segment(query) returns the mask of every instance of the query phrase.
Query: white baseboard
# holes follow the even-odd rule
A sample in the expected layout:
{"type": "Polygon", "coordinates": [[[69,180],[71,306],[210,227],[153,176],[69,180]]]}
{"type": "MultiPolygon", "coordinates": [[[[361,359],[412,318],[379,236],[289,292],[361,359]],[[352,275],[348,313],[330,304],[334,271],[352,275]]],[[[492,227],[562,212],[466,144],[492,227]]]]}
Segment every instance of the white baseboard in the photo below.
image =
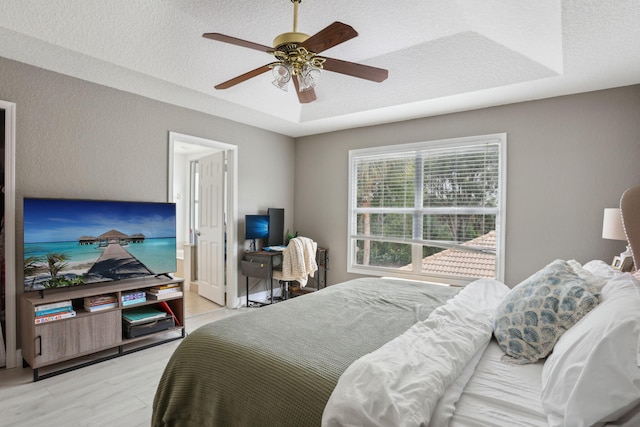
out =
{"type": "MultiPolygon", "coordinates": [[[[270,292],[266,290],[261,292],[253,293],[249,293],[249,299],[253,301],[268,301],[270,298],[270,292]]],[[[273,292],[273,297],[281,297],[281,288],[277,287],[278,288],[274,287],[273,292]]],[[[242,306],[246,306],[246,298],[242,297],[242,306]]]]}

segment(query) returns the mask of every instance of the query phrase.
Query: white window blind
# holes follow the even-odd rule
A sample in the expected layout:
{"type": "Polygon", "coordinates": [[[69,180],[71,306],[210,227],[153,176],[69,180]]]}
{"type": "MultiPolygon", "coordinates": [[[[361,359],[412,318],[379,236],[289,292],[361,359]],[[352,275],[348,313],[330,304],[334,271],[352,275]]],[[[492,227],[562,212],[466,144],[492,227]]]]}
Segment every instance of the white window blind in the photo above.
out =
{"type": "MultiPolygon", "coordinates": [[[[446,269],[432,271],[432,263],[444,258],[462,268],[471,253],[483,254],[483,270],[491,268],[496,276],[497,230],[500,226],[504,189],[503,180],[505,135],[488,136],[350,151],[351,186],[350,191],[350,271],[376,269],[386,274],[391,270],[414,275],[448,276],[446,269]],[[444,251],[439,257],[427,258],[444,251]]],[[[462,273],[451,270],[454,276],[471,278],[492,276],[486,271],[475,275],[470,269],[462,273]]]]}

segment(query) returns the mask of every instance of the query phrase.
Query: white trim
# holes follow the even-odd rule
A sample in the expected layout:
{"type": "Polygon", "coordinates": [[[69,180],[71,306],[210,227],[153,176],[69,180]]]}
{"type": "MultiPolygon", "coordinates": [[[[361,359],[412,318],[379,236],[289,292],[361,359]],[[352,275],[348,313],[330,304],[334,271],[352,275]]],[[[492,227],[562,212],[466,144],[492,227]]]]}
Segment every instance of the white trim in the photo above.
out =
{"type": "Polygon", "coordinates": [[[227,213],[229,220],[227,224],[227,272],[227,283],[232,285],[227,287],[227,307],[232,309],[241,307],[241,300],[238,296],[238,254],[240,250],[239,243],[237,237],[238,215],[237,217],[238,207],[238,150],[236,146],[233,150],[227,150],[227,186],[227,194],[230,195],[227,202],[227,213]]]}
{"type": "Polygon", "coordinates": [[[226,290],[226,307],[232,309],[240,307],[241,302],[238,296],[238,255],[237,226],[238,220],[237,215],[238,209],[237,205],[238,201],[237,185],[238,175],[238,147],[234,145],[217,141],[169,131],[169,149],[168,153],[169,159],[168,188],[168,201],[173,201],[173,158],[174,146],[177,141],[223,150],[227,152],[227,204],[227,238],[226,281],[227,285],[226,290]]]}
{"type": "MultiPolygon", "coordinates": [[[[260,301],[266,303],[270,301],[271,295],[270,289],[257,292],[249,294],[249,301],[260,301]]],[[[280,286],[274,286],[273,291],[273,298],[281,298],[282,294],[282,290],[280,286]]],[[[242,301],[242,306],[247,308],[246,300],[243,296],[242,301]]]]}
{"type": "Polygon", "coordinates": [[[446,148],[450,148],[451,144],[463,145],[468,144],[472,145],[487,142],[494,140],[497,142],[506,142],[506,133],[497,133],[495,134],[481,135],[475,136],[454,138],[428,141],[424,141],[375,147],[349,150],[349,161],[355,155],[365,153],[369,155],[380,155],[394,153],[403,150],[409,151],[423,149],[425,144],[429,144],[429,149],[446,148]]]}
{"type": "Polygon", "coordinates": [[[6,345],[6,368],[17,368],[21,353],[17,349],[17,314],[16,306],[17,302],[16,279],[15,209],[15,157],[16,115],[16,104],[3,101],[0,101],[0,109],[5,110],[5,169],[4,198],[5,202],[4,211],[4,219],[5,235],[4,239],[5,261],[5,283],[6,291],[5,295],[6,345]]]}
{"type": "Polygon", "coordinates": [[[505,265],[506,243],[506,214],[507,206],[506,202],[507,198],[507,133],[496,134],[500,139],[502,143],[500,153],[500,166],[501,170],[499,172],[501,193],[500,196],[500,208],[496,219],[497,247],[501,249],[496,253],[496,279],[504,283],[505,279],[505,265]]]}
{"type": "MultiPolygon", "coordinates": [[[[349,164],[348,207],[347,258],[347,272],[366,275],[389,276],[420,280],[440,280],[445,283],[457,285],[466,285],[475,278],[457,278],[452,276],[426,275],[413,271],[404,271],[393,268],[387,268],[376,266],[362,266],[356,264],[356,240],[352,233],[352,222],[354,214],[359,210],[353,206],[353,192],[356,186],[357,177],[352,170],[353,158],[364,155],[371,156],[379,156],[392,155],[400,151],[410,151],[424,149],[427,144],[429,149],[450,148],[453,143],[458,146],[480,144],[494,141],[500,144],[499,158],[500,164],[499,178],[500,192],[500,204],[496,218],[497,247],[495,272],[497,280],[504,281],[505,273],[506,210],[507,144],[507,133],[497,133],[495,134],[483,135],[401,144],[350,150],[348,158],[349,164]]],[[[401,212],[405,210],[397,208],[380,208],[379,212],[401,212]]],[[[411,244],[410,239],[401,239],[406,243],[411,244]]],[[[416,255],[417,249],[413,246],[412,251],[416,255]]],[[[412,212],[416,210],[411,208],[406,210],[412,212]]],[[[388,242],[394,239],[383,239],[388,242]]]]}

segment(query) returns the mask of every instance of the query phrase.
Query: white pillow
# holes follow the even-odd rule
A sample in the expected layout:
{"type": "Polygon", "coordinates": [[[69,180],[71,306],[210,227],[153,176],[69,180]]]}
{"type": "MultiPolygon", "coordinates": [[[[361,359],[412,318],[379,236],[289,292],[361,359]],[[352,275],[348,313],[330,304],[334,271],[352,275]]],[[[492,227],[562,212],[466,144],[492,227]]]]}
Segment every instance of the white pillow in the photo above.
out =
{"type": "Polygon", "coordinates": [[[591,261],[583,266],[575,260],[569,260],[567,263],[577,275],[588,283],[595,291],[600,292],[610,279],[613,278],[616,273],[620,275],[620,271],[615,269],[602,261],[591,261]]]}
{"type": "Polygon", "coordinates": [[[612,279],[602,290],[602,302],[562,335],[544,365],[542,373],[542,403],[550,426],[600,426],[607,422],[618,420],[640,403],[640,284],[629,274],[621,274],[612,279]]]}
{"type": "Polygon", "coordinates": [[[614,268],[610,265],[601,260],[592,260],[583,265],[582,268],[590,273],[595,276],[604,279],[609,280],[613,278],[622,274],[621,271],[614,268]]]}

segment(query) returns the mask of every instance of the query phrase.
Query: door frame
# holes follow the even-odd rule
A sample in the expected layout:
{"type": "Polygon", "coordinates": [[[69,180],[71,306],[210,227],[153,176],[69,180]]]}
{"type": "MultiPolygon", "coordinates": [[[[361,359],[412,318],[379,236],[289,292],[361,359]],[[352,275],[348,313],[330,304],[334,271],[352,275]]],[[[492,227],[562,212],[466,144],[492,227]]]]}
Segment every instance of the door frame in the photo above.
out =
{"type": "Polygon", "coordinates": [[[237,206],[238,200],[237,186],[238,176],[238,147],[234,145],[204,138],[170,131],[169,136],[168,188],[167,201],[173,201],[173,190],[174,146],[177,141],[226,151],[227,163],[227,178],[226,182],[227,202],[227,221],[226,228],[227,232],[226,265],[226,308],[239,308],[238,289],[238,252],[237,227],[238,221],[237,214],[238,210],[237,206]]]}
{"type": "Polygon", "coordinates": [[[6,360],[5,365],[7,369],[18,367],[18,361],[22,359],[17,349],[17,325],[16,306],[17,300],[16,269],[15,214],[16,207],[15,184],[16,104],[0,100],[0,109],[5,111],[5,174],[4,193],[4,225],[5,277],[5,292],[6,360]]]}

